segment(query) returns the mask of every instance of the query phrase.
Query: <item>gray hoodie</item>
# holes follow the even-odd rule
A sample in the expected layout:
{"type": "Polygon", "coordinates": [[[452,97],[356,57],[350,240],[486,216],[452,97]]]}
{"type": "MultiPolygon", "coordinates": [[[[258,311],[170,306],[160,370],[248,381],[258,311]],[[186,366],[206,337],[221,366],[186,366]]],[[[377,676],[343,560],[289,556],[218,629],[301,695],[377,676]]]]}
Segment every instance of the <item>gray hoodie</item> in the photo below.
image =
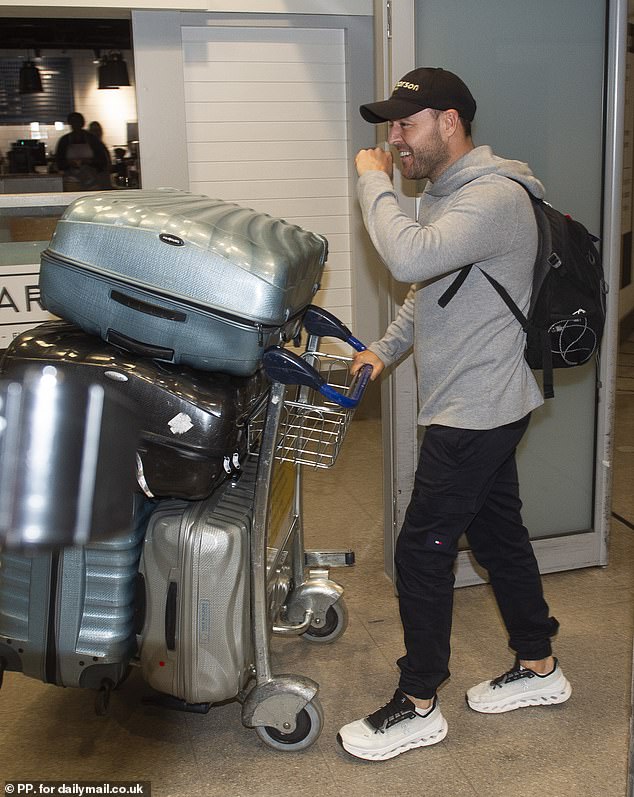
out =
{"type": "Polygon", "coordinates": [[[387,365],[396,362],[413,346],[418,382],[419,406],[418,422],[422,425],[438,424],[467,429],[490,429],[518,420],[543,403],[539,387],[523,356],[525,337],[520,325],[479,269],[498,280],[525,313],[529,305],[533,264],[537,248],[537,229],[529,197],[515,179],[524,184],[538,197],[543,198],[543,187],[524,163],[495,156],[488,146],[479,146],[450,166],[435,183],[428,182],[421,199],[419,218],[416,222],[401,211],[391,182],[385,172],[368,171],[358,180],[358,195],[367,231],[382,259],[396,280],[413,283],[403,306],[381,340],[368,346],[387,365]],[[475,264],[462,287],[443,310],[436,302],[464,265],[475,264]]]}

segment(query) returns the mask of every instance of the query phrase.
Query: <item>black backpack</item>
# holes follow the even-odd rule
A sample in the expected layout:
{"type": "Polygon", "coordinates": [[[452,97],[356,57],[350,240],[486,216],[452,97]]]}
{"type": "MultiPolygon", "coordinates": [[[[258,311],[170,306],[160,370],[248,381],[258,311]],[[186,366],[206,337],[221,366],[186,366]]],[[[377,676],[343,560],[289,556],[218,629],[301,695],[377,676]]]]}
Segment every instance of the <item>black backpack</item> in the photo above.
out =
{"type": "MultiPolygon", "coordinates": [[[[535,197],[524,187],[530,197],[538,228],[539,242],[534,268],[532,292],[527,317],[521,312],[504,287],[486,272],[481,271],[518,320],[526,334],[525,358],[531,368],[543,370],[544,398],[554,397],[553,369],[578,366],[588,361],[598,351],[605,323],[607,284],[604,279],[601,257],[595,245],[597,241],[582,224],[557,210],[544,201],[535,197]]],[[[468,276],[473,264],[464,267],[438,301],[440,307],[445,307],[468,276]]]]}

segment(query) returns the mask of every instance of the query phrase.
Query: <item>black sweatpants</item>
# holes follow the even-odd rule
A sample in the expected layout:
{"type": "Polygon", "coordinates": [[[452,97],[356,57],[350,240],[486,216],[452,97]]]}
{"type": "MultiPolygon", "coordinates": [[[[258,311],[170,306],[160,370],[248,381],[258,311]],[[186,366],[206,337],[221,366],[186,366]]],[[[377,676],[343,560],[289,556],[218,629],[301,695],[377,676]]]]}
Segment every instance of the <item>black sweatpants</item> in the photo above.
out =
{"type": "Polygon", "coordinates": [[[543,596],[540,574],[526,527],[522,524],[515,450],[527,427],[530,415],[518,421],[492,430],[471,430],[432,425],[426,429],[411,499],[397,543],[395,556],[400,610],[407,654],[398,660],[401,673],[399,685],[404,692],[418,698],[432,698],[440,684],[449,677],[450,638],[453,606],[454,566],[460,537],[465,533],[475,559],[487,570],[501,614],[509,635],[509,644],[521,659],[538,660],[551,655],[550,637],[557,631],[558,622],[551,616],[543,596]]]}

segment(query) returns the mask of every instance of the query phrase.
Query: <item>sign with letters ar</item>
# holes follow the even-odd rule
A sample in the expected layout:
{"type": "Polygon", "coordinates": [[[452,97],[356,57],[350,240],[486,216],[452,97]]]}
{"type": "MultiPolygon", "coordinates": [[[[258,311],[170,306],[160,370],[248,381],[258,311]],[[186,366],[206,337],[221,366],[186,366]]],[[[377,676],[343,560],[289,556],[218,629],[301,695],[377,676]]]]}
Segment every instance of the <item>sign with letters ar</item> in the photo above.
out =
{"type": "Polygon", "coordinates": [[[26,265],[5,265],[0,268],[0,349],[7,347],[13,338],[22,332],[38,324],[56,318],[42,308],[38,284],[39,276],[39,263],[26,265]]]}

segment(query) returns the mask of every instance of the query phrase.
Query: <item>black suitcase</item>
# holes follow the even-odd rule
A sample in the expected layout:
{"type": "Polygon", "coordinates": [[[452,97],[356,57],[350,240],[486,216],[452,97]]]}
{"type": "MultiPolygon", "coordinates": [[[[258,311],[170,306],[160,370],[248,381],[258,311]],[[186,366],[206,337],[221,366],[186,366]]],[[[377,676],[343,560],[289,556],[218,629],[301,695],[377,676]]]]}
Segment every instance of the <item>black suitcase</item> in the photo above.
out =
{"type": "Polygon", "coordinates": [[[63,373],[84,383],[98,383],[112,386],[140,406],[142,421],[139,449],[139,481],[147,495],[201,500],[209,496],[225,478],[238,473],[248,448],[248,420],[266,398],[269,383],[261,370],[248,377],[196,371],[186,366],[178,366],[137,356],[110,345],[66,322],[51,321],[23,333],[14,339],[5,353],[0,366],[0,371],[9,378],[19,378],[35,364],[53,364],[63,373]]]}
{"type": "Polygon", "coordinates": [[[108,539],[130,527],[130,511],[122,496],[133,496],[136,489],[136,462],[140,424],[140,408],[113,387],[70,380],[53,365],[34,365],[15,379],[0,378],[0,543],[8,548],[39,549],[43,547],[84,544],[99,539],[108,539]]]}

